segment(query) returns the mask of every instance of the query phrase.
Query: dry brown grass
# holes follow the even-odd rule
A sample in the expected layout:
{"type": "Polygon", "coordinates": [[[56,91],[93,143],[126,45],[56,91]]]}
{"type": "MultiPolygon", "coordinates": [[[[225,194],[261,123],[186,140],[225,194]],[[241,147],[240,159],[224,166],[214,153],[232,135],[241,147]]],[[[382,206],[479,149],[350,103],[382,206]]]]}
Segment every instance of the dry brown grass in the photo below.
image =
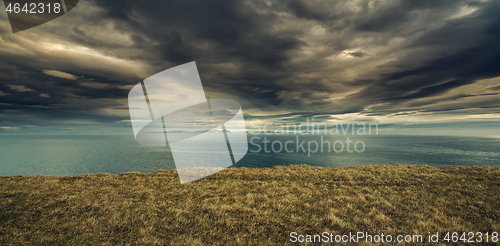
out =
{"type": "Polygon", "coordinates": [[[180,185],[175,171],[161,171],[147,174],[131,173],[116,175],[99,174],[70,177],[20,176],[0,178],[0,245],[224,245],[280,245],[289,244],[289,234],[293,231],[303,234],[319,234],[325,231],[338,234],[360,231],[366,231],[373,234],[421,234],[426,236],[428,232],[467,231],[500,232],[500,167],[447,168],[407,165],[371,165],[367,166],[340,168],[318,168],[306,166],[275,167],[263,169],[231,168],[206,178],[186,184],[180,185]]]}

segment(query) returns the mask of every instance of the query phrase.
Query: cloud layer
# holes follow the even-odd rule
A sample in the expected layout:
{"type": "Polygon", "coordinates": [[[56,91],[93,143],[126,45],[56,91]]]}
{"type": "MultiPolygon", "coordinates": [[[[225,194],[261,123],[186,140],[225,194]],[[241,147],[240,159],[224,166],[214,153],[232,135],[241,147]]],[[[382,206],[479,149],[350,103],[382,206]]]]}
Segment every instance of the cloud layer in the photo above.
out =
{"type": "Polygon", "coordinates": [[[352,119],[390,125],[449,123],[476,121],[498,123],[500,111],[500,49],[497,44],[500,38],[500,3],[496,1],[315,1],[253,1],[233,0],[199,1],[156,1],[107,0],[103,1],[82,1],[69,13],[42,26],[12,34],[6,14],[0,14],[0,115],[3,127],[37,126],[41,129],[85,127],[106,131],[113,128],[129,127],[126,97],[132,85],[162,70],[191,61],[196,61],[207,95],[212,98],[230,98],[241,102],[247,119],[259,119],[272,122],[303,122],[308,116],[323,121],[352,119]]]}

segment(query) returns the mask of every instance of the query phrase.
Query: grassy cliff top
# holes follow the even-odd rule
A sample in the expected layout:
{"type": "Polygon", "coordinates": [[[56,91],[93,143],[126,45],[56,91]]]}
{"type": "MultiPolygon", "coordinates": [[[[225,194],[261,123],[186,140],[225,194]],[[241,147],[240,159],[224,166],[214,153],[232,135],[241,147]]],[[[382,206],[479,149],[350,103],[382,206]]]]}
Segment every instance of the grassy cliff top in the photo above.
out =
{"type": "Polygon", "coordinates": [[[212,245],[283,245],[289,243],[291,231],[300,234],[320,234],[324,232],[339,234],[361,231],[377,234],[420,234],[425,236],[430,232],[500,232],[500,167],[444,168],[416,165],[375,165],[340,168],[321,168],[302,165],[259,169],[230,168],[203,179],[180,185],[176,171],[160,171],[146,174],[128,173],[116,175],[100,174],[52,177],[42,176],[26,176],[0,177],[0,245],[18,244],[35,245],[212,245]]]}

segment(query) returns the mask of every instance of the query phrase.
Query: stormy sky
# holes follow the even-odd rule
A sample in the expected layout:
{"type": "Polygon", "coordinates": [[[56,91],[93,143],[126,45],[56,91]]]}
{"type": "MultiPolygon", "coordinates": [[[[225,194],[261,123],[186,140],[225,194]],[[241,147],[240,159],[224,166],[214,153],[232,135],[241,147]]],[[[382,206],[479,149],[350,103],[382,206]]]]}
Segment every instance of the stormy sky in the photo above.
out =
{"type": "Polygon", "coordinates": [[[234,99],[240,103],[247,121],[257,119],[261,123],[300,123],[310,117],[319,122],[376,122],[387,130],[396,132],[417,131],[426,133],[451,132],[500,136],[500,1],[423,0],[419,1],[333,1],[323,0],[253,1],[231,0],[197,1],[175,0],[170,1],[82,0],[73,10],[55,20],[28,30],[13,33],[4,9],[0,10],[0,132],[131,132],[127,95],[133,85],[160,71],[195,60],[207,97],[234,99]]]}

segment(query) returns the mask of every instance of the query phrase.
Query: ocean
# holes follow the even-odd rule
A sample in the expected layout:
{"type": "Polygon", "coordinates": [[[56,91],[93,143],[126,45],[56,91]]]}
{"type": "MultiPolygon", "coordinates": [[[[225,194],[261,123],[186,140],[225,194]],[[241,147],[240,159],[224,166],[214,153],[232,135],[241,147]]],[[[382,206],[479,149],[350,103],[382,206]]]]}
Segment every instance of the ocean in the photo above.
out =
{"type": "MultiPolygon", "coordinates": [[[[443,136],[387,135],[355,136],[333,136],[305,135],[288,135],[282,136],[261,134],[257,135],[248,134],[249,152],[234,167],[262,168],[283,165],[293,165],[304,164],[323,167],[341,167],[374,164],[415,164],[441,167],[464,166],[498,166],[500,162],[500,138],[490,138],[443,136]],[[323,151],[320,150],[323,141],[323,151]]],[[[29,175],[77,175],[91,173],[106,173],[115,174],[127,172],[152,172],[162,169],[174,169],[175,165],[169,149],[165,147],[152,147],[139,145],[131,134],[121,135],[31,135],[1,134],[0,139],[0,176],[29,175]]]]}

